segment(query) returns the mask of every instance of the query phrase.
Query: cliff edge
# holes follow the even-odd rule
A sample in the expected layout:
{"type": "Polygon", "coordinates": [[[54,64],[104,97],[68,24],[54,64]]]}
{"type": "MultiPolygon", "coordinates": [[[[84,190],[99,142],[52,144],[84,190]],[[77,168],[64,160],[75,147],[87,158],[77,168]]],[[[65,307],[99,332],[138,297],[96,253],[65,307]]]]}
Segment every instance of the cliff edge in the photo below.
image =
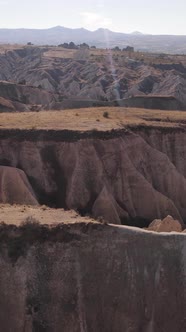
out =
{"type": "Polygon", "coordinates": [[[161,331],[182,332],[186,331],[185,305],[186,307],[185,286],[186,252],[186,234],[161,234],[120,226],[106,225],[78,220],[72,224],[61,224],[54,226],[28,224],[18,227],[5,225],[1,225],[0,241],[0,325],[3,332],[35,331],[78,332],[83,331],[102,332],[113,331],[117,332],[130,331],[157,332],[161,331]]]}

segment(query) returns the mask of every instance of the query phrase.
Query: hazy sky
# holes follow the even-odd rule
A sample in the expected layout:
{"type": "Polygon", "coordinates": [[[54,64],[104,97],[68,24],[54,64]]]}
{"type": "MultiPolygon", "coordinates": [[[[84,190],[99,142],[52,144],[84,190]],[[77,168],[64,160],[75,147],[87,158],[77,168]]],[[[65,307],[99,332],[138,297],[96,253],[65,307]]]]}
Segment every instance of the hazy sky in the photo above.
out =
{"type": "Polygon", "coordinates": [[[132,0],[65,0],[67,1],[59,0],[0,0],[0,28],[18,28],[22,27],[29,28],[47,28],[59,25],[73,28],[84,27],[91,30],[94,30],[100,27],[105,27],[115,31],[127,32],[140,31],[144,33],[161,34],[186,34],[186,22],[185,18],[186,12],[186,0],[132,0]]]}

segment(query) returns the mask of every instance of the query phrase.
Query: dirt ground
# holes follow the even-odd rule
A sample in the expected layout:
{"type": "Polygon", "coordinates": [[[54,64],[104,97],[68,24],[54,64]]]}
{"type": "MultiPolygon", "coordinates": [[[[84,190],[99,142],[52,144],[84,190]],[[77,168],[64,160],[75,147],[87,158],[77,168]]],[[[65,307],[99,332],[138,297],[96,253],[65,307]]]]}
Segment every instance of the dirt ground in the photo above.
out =
{"type": "Polygon", "coordinates": [[[52,209],[45,206],[36,207],[32,206],[20,205],[16,205],[0,204],[0,223],[5,223],[9,225],[12,224],[19,226],[21,224],[25,222],[31,222],[36,221],[42,224],[55,225],[61,223],[77,223],[84,222],[86,223],[91,222],[96,223],[95,220],[88,217],[81,217],[79,214],[72,210],[68,211],[61,209],[52,209]]]}
{"type": "Polygon", "coordinates": [[[128,126],[138,126],[138,125],[158,127],[184,127],[186,124],[186,112],[178,111],[170,111],[154,110],[134,108],[115,107],[102,107],[98,108],[89,108],[68,110],[56,111],[51,111],[12,113],[0,113],[0,129],[17,129],[29,129],[36,130],[34,129],[73,130],[86,131],[91,130],[108,131],[108,130],[124,128],[128,126]]]}

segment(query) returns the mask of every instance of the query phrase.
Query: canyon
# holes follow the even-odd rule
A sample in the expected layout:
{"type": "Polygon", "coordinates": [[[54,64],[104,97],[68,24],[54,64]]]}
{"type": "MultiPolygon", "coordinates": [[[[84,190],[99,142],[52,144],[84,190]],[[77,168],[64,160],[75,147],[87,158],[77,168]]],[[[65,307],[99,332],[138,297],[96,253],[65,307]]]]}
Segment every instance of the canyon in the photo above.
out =
{"type": "Polygon", "coordinates": [[[186,86],[186,57],[183,55],[171,55],[151,54],[140,52],[133,52],[97,49],[67,49],[60,47],[50,47],[20,46],[0,45],[0,111],[38,111],[43,109],[48,110],[60,110],[70,108],[74,108],[106,106],[111,106],[138,107],[150,109],[182,110],[186,110],[186,100],[185,96],[186,86]]]}
{"type": "MultiPolygon", "coordinates": [[[[152,220],[158,218],[163,219],[169,214],[184,224],[186,220],[185,198],[186,186],[185,148],[186,142],[184,112],[165,112],[160,122],[158,118],[161,112],[150,110],[138,111],[138,109],[113,108],[98,108],[93,114],[91,109],[80,109],[78,114],[73,110],[53,112],[47,112],[48,117],[45,116],[45,112],[0,114],[1,127],[0,132],[0,164],[5,167],[11,167],[15,169],[21,169],[26,175],[38,202],[52,207],[77,210],[81,215],[90,215],[97,219],[101,217],[106,221],[112,223],[134,225],[140,227],[147,227],[152,220]],[[72,129],[75,122],[77,126],[79,120],[79,132],[72,129]],[[108,118],[103,117],[106,109],[108,113],[108,118]],[[27,124],[31,124],[30,129],[27,124]]],[[[2,201],[9,203],[9,199],[2,201]]]]}
{"type": "Polygon", "coordinates": [[[128,54],[114,52],[99,50],[65,50],[58,47],[24,47],[7,45],[0,47],[0,325],[2,332],[140,332],[186,331],[185,309],[186,305],[185,287],[186,269],[186,140],[185,57],[169,56],[163,58],[141,53],[128,54]]]}

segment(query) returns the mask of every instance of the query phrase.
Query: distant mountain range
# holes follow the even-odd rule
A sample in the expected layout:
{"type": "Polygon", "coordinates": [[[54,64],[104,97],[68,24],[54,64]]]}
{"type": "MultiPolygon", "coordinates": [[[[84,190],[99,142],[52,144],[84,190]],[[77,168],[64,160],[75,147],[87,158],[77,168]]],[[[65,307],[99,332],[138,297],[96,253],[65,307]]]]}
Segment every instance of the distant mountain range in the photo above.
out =
{"type": "Polygon", "coordinates": [[[0,43],[21,44],[26,44],[30,42],[36,45],[57,45],[66,42],[72,41],[77,44],[85,42],[92,46],[107,48],[117,46],[123,48],[129,45],[134,47],[135,50],[152,52],[186,54],[186,36],[166,35],[157,35],[143,34],[140,32],[136,31],[130,34],[110,31],[110,30],[101,28],[95,31],[90,31],[84,28],[72,29],[59,26],[47,29],[0,29],[0,43]]]}

